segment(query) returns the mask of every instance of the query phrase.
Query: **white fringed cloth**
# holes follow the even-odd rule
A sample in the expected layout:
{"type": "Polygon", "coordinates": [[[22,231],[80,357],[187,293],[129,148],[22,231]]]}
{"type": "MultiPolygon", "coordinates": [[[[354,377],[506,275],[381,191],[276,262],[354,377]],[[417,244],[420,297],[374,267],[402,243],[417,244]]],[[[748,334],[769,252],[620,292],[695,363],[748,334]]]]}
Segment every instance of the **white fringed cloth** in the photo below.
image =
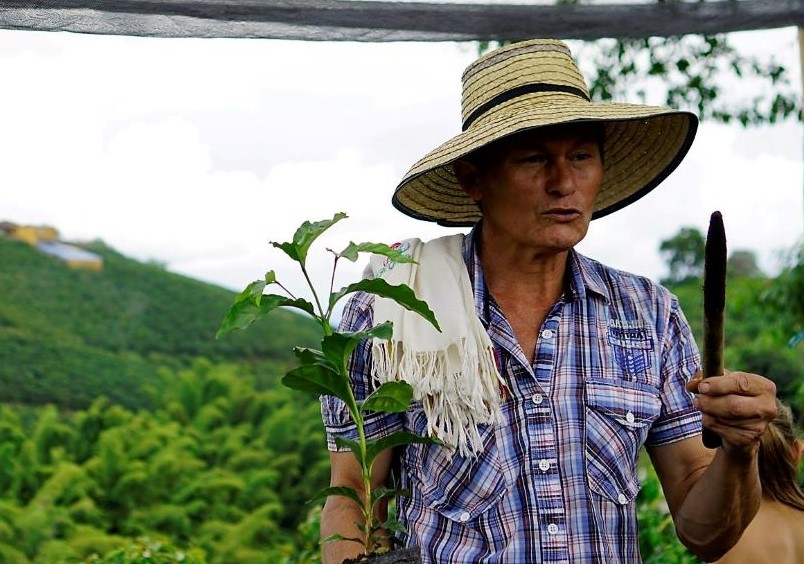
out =
{"type": "Polygon", "coordinates": [[[382,278],[391,285],[407,284],[433,311],[443,332],[439,332],[424,318],[403,308],[390,299],[377,297],[374,306],[374,323],[393,322],[393,338],[389,341],[374,339],[372,344],[373,372],[379,383],[402,380],[410,384],[414,391],[414,400],[421,401],[427,421],[428,434],[439,439],[462,455],[476,456],[484,447],[477,427],[482,424],[495,424],[501,422],[500,393],[505,384],[497,369],[491,341],[475,312],[474,296],[462,254],[463,234],[442,237],[424,243],[418,239],[409,239],[400,243],[399,250],[411,255],[417,264],[391,262],[385,257],[377,255],[371,258],[366,275],[382,278]]]}

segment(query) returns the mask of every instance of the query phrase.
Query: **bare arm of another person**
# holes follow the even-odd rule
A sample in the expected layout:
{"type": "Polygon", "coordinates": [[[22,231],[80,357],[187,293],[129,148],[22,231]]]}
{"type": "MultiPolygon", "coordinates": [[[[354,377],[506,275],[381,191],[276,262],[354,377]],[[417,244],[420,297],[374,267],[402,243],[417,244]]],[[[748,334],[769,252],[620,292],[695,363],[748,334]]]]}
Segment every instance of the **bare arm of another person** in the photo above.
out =
{"type": "MultiPolygon", "coordinates": [[[[325,539],[334,534],[339,534],[347,538],[362,538],[363,534],[358,527],[357,523],[363,524],[363,518],[360,510],[351,498],[340,496],[329,496],[323,509],[321,519],[321,538],[325,539]]],[[[363,486],[360,466],[351,452],[330,452],[331,472],[330,486],[348,486],[356,489],[361,496],[363,495],[363,486]]],[[[343,540],[324,543],[322,547],[323,564],[339,564],[346,559],[354,558],[364,553],[362,545],[356,542],[343,540]]],[[[372,474],[372,488],[385,485],[391,465],[393,452],[388,450],[379,455],[375,461],[372,474]]],[[[384,504],[378,509],[384,522],[387,505],[384,504]]]]}
{"type": "Polygon", "coordinates": [[[776,416],[775,385],[769,380],[759,375],[727,371],[726,375],[701,380],[699,375],[688,384],[688,389],[698,394],[696,404],[703,414],[703,423],[721,436],[723,445],[714,451],[705,448],[698,436],[648,450],[662,485],[680,540],[699,557],[707,561],[717,560],[735,544],[758,510],[761,499],[761,489],[758,468],[759,441],[768,424],[776,416]]]}

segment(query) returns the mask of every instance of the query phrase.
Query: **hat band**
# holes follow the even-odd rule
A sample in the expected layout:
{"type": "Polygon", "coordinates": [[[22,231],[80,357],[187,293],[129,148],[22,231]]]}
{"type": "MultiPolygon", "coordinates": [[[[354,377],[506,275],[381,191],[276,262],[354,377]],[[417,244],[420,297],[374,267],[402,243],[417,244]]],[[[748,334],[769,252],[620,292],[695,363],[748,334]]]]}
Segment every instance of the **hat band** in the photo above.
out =
{"type": "Polygon", "coordinates": [[[496,96],[490,100],[479,106],[469,115],[463,123],[462,130],[465,131],[479,118],[494,107],[515,98],[528,94],[546,92],[561,92],[571,94],[582,98],[588,102],[590,99],[589,95],[581,89],[574,86],[545,83],[534,83],[520,86],[506,91],[496,96]]]}

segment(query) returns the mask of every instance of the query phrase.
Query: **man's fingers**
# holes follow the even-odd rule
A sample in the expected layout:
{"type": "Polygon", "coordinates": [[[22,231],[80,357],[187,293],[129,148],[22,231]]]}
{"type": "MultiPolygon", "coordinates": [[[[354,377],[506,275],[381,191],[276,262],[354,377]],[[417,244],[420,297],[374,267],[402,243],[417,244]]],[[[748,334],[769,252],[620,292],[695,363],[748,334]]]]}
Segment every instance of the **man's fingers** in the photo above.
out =
{"type": "Polygon", "coordinates": [[[695,401],[696,406],[702,413],[704,426],[717,434],[722,440],[723,448],[734,449],[744,452],[758,448],[759,441],[767,426],[776,416],[775,385],[771,380],[752,373],[726,371],[725,375],[691,380],[686,389],[696,394],[695,401]]]}
{"type": "Polygon", "coordinates": [[[767,426],[766,422],[762,420],[748,420],[739,422],[739,425],[735,425],[729,422],[703,414],[703,425],[721,437],[724,443],[742,450],[753,448],[757,447],[759,441],[767,426]]]}
{"type": "Polygon", "coordinates": [[[724,396],[728,395],[749,396],[758,396],[767,395],[775,397],[776,388],[774,383],[770,380],[759,375],[742,372],[727,372],[722,376],[713,376],[697,382],[697,393],[708,396],[724,396]]]}
{"type": "Polygon", "coordinates": [[[733,394],[721,396],[700,394],[695,400],[695,404],[702,412],[715,418],[724,423],[743,422],[750,424],[755,422],[772,420],[775,416],[775,403],[770,403],[757,396],[745,396],[733,394]]]}
{"type": "Polygon", "coordinates": [[[691,380],[687,381],[686,386],[687,390],[692,393],[698,393],[698,386],[702,381],[702,371],[698,370],[695,374],[691,380]]]}

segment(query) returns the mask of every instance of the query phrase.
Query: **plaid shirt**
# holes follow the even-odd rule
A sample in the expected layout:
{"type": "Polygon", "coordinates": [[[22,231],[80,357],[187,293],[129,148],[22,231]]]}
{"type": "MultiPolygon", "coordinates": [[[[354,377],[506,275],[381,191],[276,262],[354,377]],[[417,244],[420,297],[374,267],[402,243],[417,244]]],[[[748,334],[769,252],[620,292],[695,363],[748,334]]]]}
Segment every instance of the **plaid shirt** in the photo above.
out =
{"type": "MultiPolygon", "coordinates": [[[[464,256],[474,289],[476,312],[491,337],[498,366],[509,387],[502,400],[503,424],[481,428],[486,449],[475,458],[460,456],[438,445],[410,445],[399,456],[402,484],[412,495],[398,499],[399,517],[408,532],[406,544],[420,546],[424,562],[445,563],[512,562],[577,562],[632,563],[640,561],[635,499],[638,492],[637,464],[641,445],[660,446],[701,433],[701,419],[684,384],[701,365],[693,336],[674,296],[648,279],[617,271],[572,251],[569,256],[567,289],[542,324],[532,365],[521,349],[507,320],[488,292],[473,244],[474,232],[464,242],[464,256]]],[[[366,427],[369,438],[379,438],[402,428],[424,435],[427,422],[419,404],[403,414],[369,414],[366,427]]],[[[320,401],[330,449],[335,450],[333,435],[356,436],[348,412],[339,400],[325,395],[320,401]]],[[[346,306],[341,325],[344,330],[359,331],[372,325],[372,296],[357,293],[346,306]]],[[[351,368],[357,398],[365,397],[374,386],[370,372],[370,348],[367,343],[354,353],[351,368]]]]}

